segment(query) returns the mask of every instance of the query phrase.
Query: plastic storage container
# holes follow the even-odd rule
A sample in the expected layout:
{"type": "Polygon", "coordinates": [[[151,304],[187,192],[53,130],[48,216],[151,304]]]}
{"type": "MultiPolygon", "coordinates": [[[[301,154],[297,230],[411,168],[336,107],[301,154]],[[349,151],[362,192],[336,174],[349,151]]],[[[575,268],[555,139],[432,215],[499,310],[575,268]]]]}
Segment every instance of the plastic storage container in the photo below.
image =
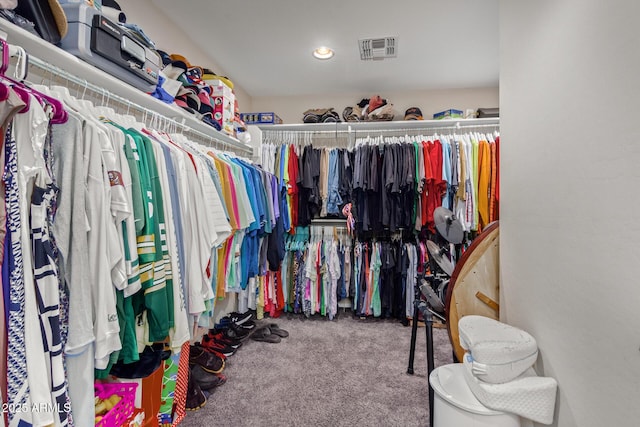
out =
{"type": "Polygon", "coordinates": [[[96,425],[100,427],[121,427],[133,413],[135,408],[134,406],[137,383],[94,383],[95,396],[104,399],[115,394],[122,398],[112,409],[108,411],[96,425]]]}
{"type": "Polygon", "coordinates": [[[461,364],[451,364],[439,367],[432,371],[429,380],[434,392],[434,427],[521,427],[521,419],[517,415],[505,413],[488,409],[479,402],[468,387],[464,375],[465,367],[461,364]]]}

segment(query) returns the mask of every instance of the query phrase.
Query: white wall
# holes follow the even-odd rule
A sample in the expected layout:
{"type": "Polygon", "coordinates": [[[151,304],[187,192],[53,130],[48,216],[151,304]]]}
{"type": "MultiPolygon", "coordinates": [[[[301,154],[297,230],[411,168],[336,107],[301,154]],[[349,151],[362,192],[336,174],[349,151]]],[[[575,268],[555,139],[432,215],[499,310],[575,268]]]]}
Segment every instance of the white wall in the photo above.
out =
{"type": "MultiPolygon", "coordinates": [[[[217,75],[227,75],[233,82],[233,76],[228,74],[215,60],[210,53],[198,48],[180,27],[172,22],[160,9],[156,7],[152,0],[119,0],[118,3],[127,16],[127,22],[138,24],[143,30],[155,43],[157,48],[170,54],[174,53],[183,55],[192,64],[212,69],[217,75]]],[[[241,112],[251,107],[251,98],[241,87],[234,85],[234,90],[241,112]]],[[[211,46],[213,51],[215,46],[211,46]]]]}
{"type": "Polygon", "coordinates": [[[500,69],[501,147],[501,275],[503,320],[526,330],[537,338],[541,354],[539,367],[544,375],[555,377],[559,383],[559,396],[554,425],[564,427],[640,426],[640,249],[640,198],[637,191],[640,186],[640,128],[638,103],[640,94],[640,37],[637,22],[640,11],[640,1],[565,0],[521,1],[502,0],[500,10],[501,64],[500,69]]]}
{"type": "MultiPolygon", "coordinates": [[[[420,108],[426,120],[431,119],[433,114],[450,108],[454,108],[459,110],[498,107],[499,98],[498,93],[498,87],[494,88],[452,89],[425,90],[406,92],[400,92],[378,93],[383,98],[387,99],[394,105],[395,115],[395,120],[402,120],[407,108],[416,106],[420,108]]],[[[275,112],[282,118],[285,123],[302,123],[303,112],[312,108],[327,108],[332,107],[341,116],[345,107],[354,105],[364,98],[369,98],[377,93],[352,93],[348,94],[333,95],[335,94],[279,97],[252,97],[252,112],[275,112]]]]}

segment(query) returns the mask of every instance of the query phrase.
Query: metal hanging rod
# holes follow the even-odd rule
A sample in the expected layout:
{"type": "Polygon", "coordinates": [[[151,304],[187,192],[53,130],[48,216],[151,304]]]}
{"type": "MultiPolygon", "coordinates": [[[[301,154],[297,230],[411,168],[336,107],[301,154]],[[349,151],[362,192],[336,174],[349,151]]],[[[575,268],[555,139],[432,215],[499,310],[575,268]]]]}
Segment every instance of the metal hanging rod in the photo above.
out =
{"type": "Polygon", "coordinates": [[[427,133],[442,130],[468,130],[482,128],[490,128],[494,129],[499,128],[499,123],[493,124],[484,124],[457,126],[443,126],[435,127],[413,128],[397,128],[375,129],[357,130],[359,129],[343,130],[298,130],[279,130],[263,129],[264,132],[270,135],[279,135],[291,132],[330,137],[335,135],[337,133],[342,135],[347,134],[360,134],[358,135],[381,133],[381,132],[390,133],[398,133],[398,132],[415,134],[418,133],[427,133]]]}
{"type": "Polygon", "coordinates": [[[262,125],[258,127],[264,132],[288,132],[320,134],[348,134],[368,132],[404,132],[431,131],[439,129],[462,129],[484,127],[499,127],[499,118],[482,118],[480,119],[425,120],[421,121],[392,121],[370,122],[351,122],[304,124],[262,125]]]}
{"type": "Polygon", "coordinates": [[[185,124],[185,117],[180,122],[174,118],[163,115],[159,112],[135,103],[128,99],[110,92],[105,89],[45,61],[33,56],[29,56],[29,64],[42,70],[56,75],[68,81],[76,84],[108,100],[113,100],[136,110],[146,115],[152,120],[156,119],[161,123],[166,123],[170,126],[182,129],[186,133],[193,134],[208,141],[213,142],[215,145],[220,144],[233,150],[240,150],[245,153],[253,152],[251,148],[231,143],[222,139],[193,128],[185,124]]]}

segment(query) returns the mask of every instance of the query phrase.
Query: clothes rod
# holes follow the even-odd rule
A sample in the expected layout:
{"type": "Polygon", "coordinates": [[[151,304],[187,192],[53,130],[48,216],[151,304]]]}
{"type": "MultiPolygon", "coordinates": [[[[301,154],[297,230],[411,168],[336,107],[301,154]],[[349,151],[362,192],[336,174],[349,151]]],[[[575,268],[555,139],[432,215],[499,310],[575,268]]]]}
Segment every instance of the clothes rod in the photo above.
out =
{"type": "Polygon", "coordinates": [[[264,125],[257,125],[264,132],[290,132],[323,133],[346,133],[379,132],[411,132],[440,129],[461,129],[483,127],[494,127],[499,126],[499,118],[481,118],[477,119],[426,120],[420,121],[390,121],[368,122],[344,122],[332,123],[298,124],[264,125]]]}
{"type": "Polygon", "coordinates": [[[313,226],[345,226],[346,222],[346,218],[313,218],[315,219],[311,219],[311,221],[310,225],[313,226]]]}
{"type": "Polygon", "coordinates": [[[299,133],[303,133],[311,135],[320,135],[330,137],[334,136],[337,133],[341,135],[350,134],[359,135],[381,133],[379,132],[392,133],[398,133],[398,132],[415,134],[418,133],[432,133],[439,130],[460,130],[460,131],[484,128],[490,128],[495,129],[499,127],[499,124],[486,124],[457,126],[445,126],[434,128],[407,128],[358,130],[352,129],[351,131],[347,130],[308,130],[276,130],[266,129],[262,131],[272,136],[280,134],[284,134],[294,132],[299,133]]]}
{"type": "Polygon", "coordinates": [[[37,57],[29,55],[29,64],[60,77],[68,81],[76,84],[92,92],[109,100],[113,100],[136,110],[142,113],[153,121],[157,120],[159,124],[165,123],[171,127],[179,128],[188,133],[196,135],[208,141],[225,146],[232,149],[240,150],[245,153],[252,153],[252,148],[234,144],[217,137],[193,128],[185,124],[185,117],[180,122],[174,118],[163,115],[156,111],[135,103],[128,99],[110,92],[105,89],[47,62],[37,57]]]}

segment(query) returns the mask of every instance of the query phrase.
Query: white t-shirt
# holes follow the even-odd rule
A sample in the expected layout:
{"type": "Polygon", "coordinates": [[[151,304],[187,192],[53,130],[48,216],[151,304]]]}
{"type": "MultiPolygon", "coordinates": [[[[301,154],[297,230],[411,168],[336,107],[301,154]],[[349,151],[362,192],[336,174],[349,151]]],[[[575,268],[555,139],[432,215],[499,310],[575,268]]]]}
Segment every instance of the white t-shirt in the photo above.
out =
{"type": "Polygon", "coordinates": [[[128,202],[125,188],[122,184],[122,174],[112,142],[109,129],[104,124],[92,119],[91,123],[96,129],[97,140],[100,145],[102,163],[103,179],[107,186],[106,201],[111,214],[110,220],[106,222],[107,232],[106,237],[109,248],[111,279],[114,286],[122,291],[127,285],[127,272],[123,249],[124,245],[122,233],[118,232],[117,224],[122,222],[132,211],[132,207],[128,202]]]}
{"type": "Polygon", "coordinates": [[[103,369],[107,367],[110,354],[121,349],[115,293],[111,278],[111,270],[113,265],[113,260],[117,258],[112,252],[114,248],[107,233],[114,228],[108,198],[110,186],[102,165],[101,146],[100,135],[97,128],[89,120],[84,126],[84,136],[87,149],[85,156],[88,167],[86,201],[89,230],[87,237],[89,261],[92,265],[90,283],[92,287],[92,297],[94,313],[94,334],[96,338],[95,353],[96,369],[103,369]]]}
{"type": "Polygon", "coordinates": [[[116,161],[121,174],[121,179],[125,192],[125,196],[127,201],[128,211],[122,221],[117,221],[116,224],[121,241],[125,264],[126,271],[128,282],[124,290],[124,297],[131,296],[141,289],[141,284],[139,274],[139,263],[137,251],[137,244],[135,224],[135,218],[133,208],[132,178],[128,162],[125,155],[124,146],[126,142],[125,134],[119,129],[114,127],[109,128],[112,143],[116,157],[116,161]]]}

